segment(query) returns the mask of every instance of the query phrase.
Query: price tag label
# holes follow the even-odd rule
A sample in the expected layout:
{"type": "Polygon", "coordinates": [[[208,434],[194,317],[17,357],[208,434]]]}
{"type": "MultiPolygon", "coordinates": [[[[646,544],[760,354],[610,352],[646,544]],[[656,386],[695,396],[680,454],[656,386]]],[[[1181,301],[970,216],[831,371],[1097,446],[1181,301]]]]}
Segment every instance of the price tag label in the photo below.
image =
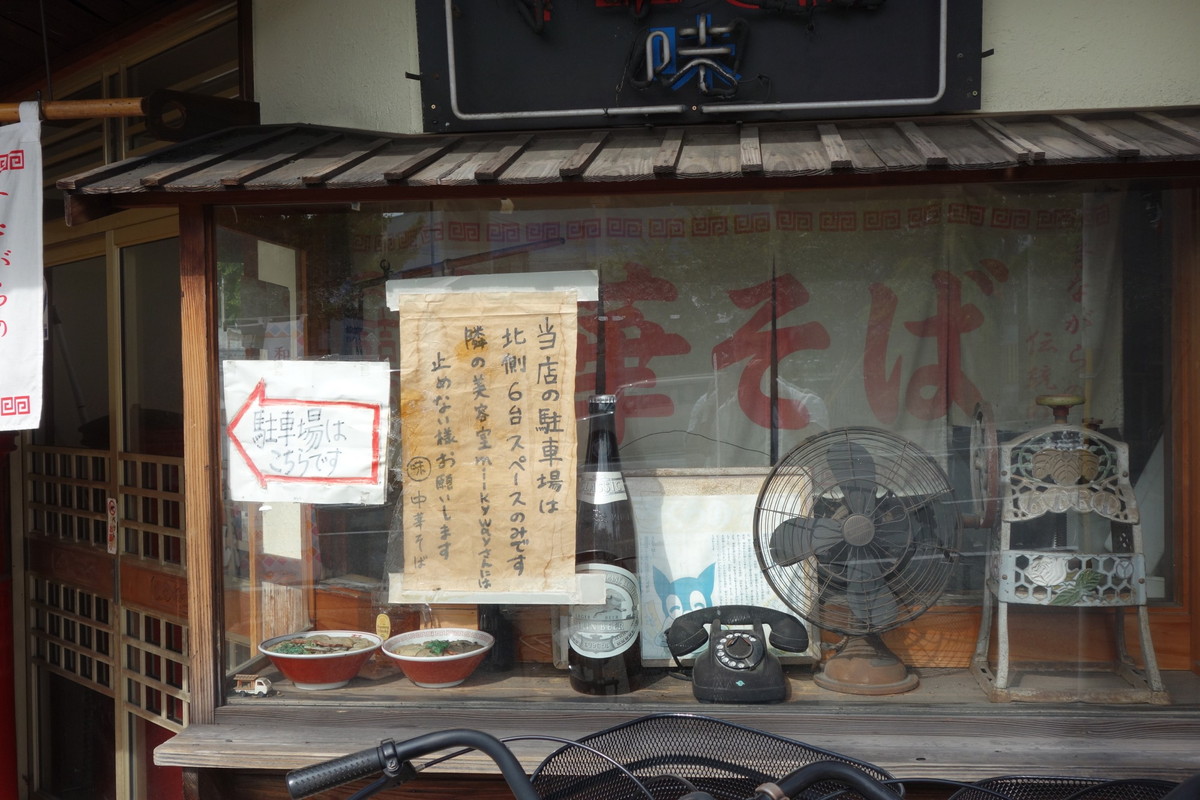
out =
{"type": "Polygon", "coordinates": [[[116,498],[109,497],[107,501],[107,552],[114,556],[117,552],[117,535],[118,527],[117,502],[116,498]]]}

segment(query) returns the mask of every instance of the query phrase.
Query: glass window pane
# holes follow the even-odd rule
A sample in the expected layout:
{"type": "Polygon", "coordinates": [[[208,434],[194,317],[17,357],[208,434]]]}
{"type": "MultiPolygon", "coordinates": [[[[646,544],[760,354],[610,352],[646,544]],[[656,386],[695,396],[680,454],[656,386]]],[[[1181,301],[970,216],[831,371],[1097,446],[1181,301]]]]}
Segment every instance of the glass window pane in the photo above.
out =
{"type": "MultiPolygon", "coordinates": [[[[163,52],[130,66],[127,71],[127,86],[132,96],[145,96],[158,89],[173,88],[189,91],[199,91],[195,86],[198,76],[204,76],[211,72],[225,73],[226,69],[217,69],[231,64],[236,75],[237,37],[236,20],[203,33],[163,52]]],[[[208,95],[215,92],[200,92],[208,95]]]]}
{"type": "MultiPolygon", "coordinates": [[[[240,88],[236,21],[230,21],[129,67],[125,74],[127,95],[138,97],[147,96],[160,89],[169,89],[201,95],[237,98],[240,88]]],[[[124,120],[126,152],[132,153],[161,143],[146,130],[142,119],[124,120]]]]}
{"type": "Polygon", "coordinates": [[[40,674],[44,690],[39,693],[40,704],[39,713],[42,738],[40,749],[39,791],[62,800],[91,800],[98,797],[116,797],[114,729],[114,700],[42,667],[40,674]],[[73,724],[61,724],[61,720],[71,720],[73,724]]]}
{"type": "MultiPolygon", "coordinates": [[[[63,192],[54,185],[57,179],[84,172],[103,164],[105,158],[103,137],[104,121],[97,119],[85,120],[43,120],[42,125],[44,188],[44,216],[46,220],[62,220],[64,212],[63,192]]],[[[97,81],[58,99],[65,101],[97,99],[102,96],[101,82],[97,81]]]]}
{"type": "Polygon", "coordinates": [[[105,260],[101,257],[48,268],[46,272],[48,341],[46,351],[46,386],[42,425],[35,434],[36,443],[55,446],[106,449],[109,445],[109,423],[106,283],[105,260]]]}
{"type": "MultiPolygon", "coordinates": [[[[400,442],[402,319],[389,304],[388,285],[421,278],[596,272],[600,299],[578,303],[574,403],[580,420],[590,393],[616,393],[622,466],[642,486],[690,481],[691,502],[664,493],[635,500],[661,516],[641,565],[647,640],[657,641],[678,612],[723,600],[733,583],[707,574],[720,552],[750,552],[754,490],[727,490],[736,482],[757,488],[779,460],[817,435],[834,430],[885,431],[925,453],[945,476],[945,500],[963,524],[961,547],[939,605],[979,605],[999,497],[976,454],[980,427],[1001,444],[1053,420],[1040,395],[1079,395],[1070,417],[1129,445],[1129,479],[1141,508],[1148,592],[1153,603],[1174,599],[1169,426],[1172,192],[1055,184],[757,193],[539,198],[355,206],[351,209],[241,207],[218,210],[221,359],[314,361],[385,361],[393,372],[391,446],[400,442]],[[654,570],[673,558],[688,564],[659,587],[654,570]],[[696,547],[695,530],[728,525],[696,547]]],[[[227,594],[228,632],[241,653],[252,653],[265,624],[305,627],[369,626],[392,577],[410,566],[400,547],[417,522],[401,502],[400,465],[392,463],[386,502],[380,505],[270,504],[227,502],[227,594]],[[254,596],[251,578],[270,586],[270,621],[265,595],[254,596]],[[270,548],[288,540],[290,556],[270,548]]],[[[971,655],[915,646],[906,656],[916,666],[936,666],[971,655]]],[[[509,609],[505,622],[543,632],[551,626],[544,609],[509,609]]],[[[1126,532],[1106,529],[1092,545],[1111,548],[1126,532]]],[[[527,648],[515,660],[550,661],[552,655],[527,648]]],[[[1054,545],[1053,530],[1023,534],[1054,545]]],[[[874,475],[884,487],[899,476],[874,475]]]]}
{"type": "Polygon", "coordinates": [[[169,239],[122,249],[123,368],[125,409],[125,449],[131,452],[183,457],[182,384],[178,239],[169,239]]]}

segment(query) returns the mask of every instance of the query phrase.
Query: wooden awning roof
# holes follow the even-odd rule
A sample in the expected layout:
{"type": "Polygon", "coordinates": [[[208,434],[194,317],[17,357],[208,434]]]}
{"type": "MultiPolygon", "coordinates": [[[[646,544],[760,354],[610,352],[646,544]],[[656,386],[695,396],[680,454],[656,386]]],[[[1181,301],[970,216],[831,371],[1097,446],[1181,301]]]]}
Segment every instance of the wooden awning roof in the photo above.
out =
{"type": "Polygon", "coordinates": [[[230,129],[58,181],[68,200],[67,223],[86,221],[128,206],[210,202],[291,202],[424,197],[489,194],[707,190],[732,188],[728,179],[739,178],[760,188],[792,188],[799,184],[878,184],[923,181],[1062,179],[1090,174],[1125,176],[1200,176],[1200,107],[1105,112],[962,116],[829,122],[810,121],[740,125],[626,128],[456,135],[395,135],[304,125],[269,125],[230,129]],[[1111,167],[1079,173],[1078,167],[1111,167]]]}

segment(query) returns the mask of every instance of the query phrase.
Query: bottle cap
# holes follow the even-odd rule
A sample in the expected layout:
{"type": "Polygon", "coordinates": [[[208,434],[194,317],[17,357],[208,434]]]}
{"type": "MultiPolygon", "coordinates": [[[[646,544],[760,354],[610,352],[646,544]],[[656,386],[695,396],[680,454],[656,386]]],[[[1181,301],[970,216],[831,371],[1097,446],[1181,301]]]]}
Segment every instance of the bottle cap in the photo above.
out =
{"type": "Polygon", "coordinates": [[[601,395],[594,395],[589,398],[588,405],[588,416],[606,415],[614,414],[617,406],[617,399],[615,395],[607,394],[601,395]]]}

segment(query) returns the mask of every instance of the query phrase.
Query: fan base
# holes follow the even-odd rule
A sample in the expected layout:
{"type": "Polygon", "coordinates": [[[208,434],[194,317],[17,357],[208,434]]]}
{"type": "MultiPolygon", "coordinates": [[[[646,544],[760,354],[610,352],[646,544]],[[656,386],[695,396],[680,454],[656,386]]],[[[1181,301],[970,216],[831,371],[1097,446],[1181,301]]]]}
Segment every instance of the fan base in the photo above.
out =
{"type": "Polygon", "coordinates": [[[876,636],[852,637],[842,650],[827,661],[822,670],[814,675],[814,682],[822,688],[842,693],[877,696],[903,693],[915,689],[919,683],[918,677],[909,671],[906,665],[876,636]]]}

